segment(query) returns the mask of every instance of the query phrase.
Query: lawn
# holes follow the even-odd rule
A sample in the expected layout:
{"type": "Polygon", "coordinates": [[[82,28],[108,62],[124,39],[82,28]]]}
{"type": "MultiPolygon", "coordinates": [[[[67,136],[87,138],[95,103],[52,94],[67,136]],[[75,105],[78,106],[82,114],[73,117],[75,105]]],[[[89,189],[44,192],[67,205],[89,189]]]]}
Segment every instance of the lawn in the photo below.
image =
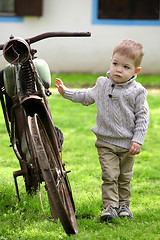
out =
{"type": "MultiPolygon", "coordinates": [[[[66,170],[71,170],[69,176],[76,208],[76,213],[79,235],[67,236],[65,233],[59,221],[58,224],[47,221],[44,217],[41,208],[38,194],[32,197],[26,194],[22,176],[18,179],[20,194],[22,201],[18,202],[16,194],[12,172],[19,169],[18,161],[15,157],[13,151],[9,146],[9,139],[7,135],[1,109],[0,110],[0,239],[13,240],[21,239],[52,240],[50,239],[90,240],[100,239],[105,240],[156,240],[160,239],[160,163],[159,159],[160,131],[160,95],[148,92],[148,101],[150,108],[150,122],[148,132],[141,153],[136,158],[134,168],[134,173],[132,183],[132,194],[131,207],[134,217],[132,220],[126,219],[117,219],[108,224],[101,223],[99,217],[103,209],[101,195],[101,171],[97,152],[94,144],[96,139],[90,128],[95,125],[96,113],[96,108],[95,104],[88,107],[73,103],[63,98],[58,94],[53,94],[49,98],[54,124],[62,130],[65,138],[63,146],[63,160],[66,164],[66,170]]],[[[78,87],[93,86],[98,75],[82,74],[55,74],[51,77],[61,77],[67,86],[78,87]]],[[[160,85],[160,76],[138,76],[143,85],[149,84],[153,87],[160,85]]],[[[44,208],[47,216],[50,216],[46,195],[44,195],[43,200],[44,208]]]]}
{"type": "MultiPolygon", "coordinates": [[[[61,74],[52,74],[52,85],[54,82],[56,77],[61,78],[66,86],[68,87],[75,88],[81,87],[87,88],[85,87],[90,87],[94,86],[95,83],[97,78],[100,76],[105,76],[105,74],[78,74],[74,73],[68,74],[65,73],[61,74]]],[[[138,76],[138,80],[144,87],[149,88],[156,88],[160,89],[160,75],[149,75],[145,76],[140,74],[138,76]]]]}

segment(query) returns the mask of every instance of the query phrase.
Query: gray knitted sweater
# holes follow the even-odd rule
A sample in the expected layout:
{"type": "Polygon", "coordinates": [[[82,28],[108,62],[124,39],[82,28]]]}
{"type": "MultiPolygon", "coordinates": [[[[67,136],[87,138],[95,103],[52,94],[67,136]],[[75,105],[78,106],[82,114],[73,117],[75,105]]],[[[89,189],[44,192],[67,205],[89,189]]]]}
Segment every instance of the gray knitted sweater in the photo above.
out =
{"type": "Polygon", "coordinates": [[[71,89],[65,88],[65,92],[63,97],[69,99],[74,102],[77,102],[87,106],[95,102],[97,107],[97,116],[96,120],[97,126],[91,129],[98,138],[106,142],[122,147],[129,149],[131,141],[137,142],[142,145],[146,134],[149,122],[149,110],[148,105],[146,100],[147,92],[143,86],[139,83],[135,81],[135,77],[126,82],[121,84],[117,84],[110,76],[108,72],[106,77],[98,77],[96,84],[93,88],[83,89],[77,89],[73,90],[71,89]]]}

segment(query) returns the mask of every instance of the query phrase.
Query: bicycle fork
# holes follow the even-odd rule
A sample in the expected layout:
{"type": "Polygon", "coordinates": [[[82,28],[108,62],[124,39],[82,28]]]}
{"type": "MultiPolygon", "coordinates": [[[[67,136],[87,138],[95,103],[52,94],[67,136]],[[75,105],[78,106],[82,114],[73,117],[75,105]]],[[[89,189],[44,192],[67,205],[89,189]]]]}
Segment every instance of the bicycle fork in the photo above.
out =
{"type": "MultiPolygon", "coordinates": [[[[22,153],[24,149],[23,150],[23,145],[25,145],[25,143],[23,143],[23,140],[25,132],[26,127],[24,115],[22,106],[20,104],[18,99],[14,99],[12,109],[12,118],[11,123],[12,121],[11,132],[12,132],[11,137],[11,141],[13,149],[17,158],[18,158],[21,168],[21,170],[15,171],[14,170],[13,174],[16,190],[17,196],[19,201],[21,200],[18,187],[17,177],[22,176],[24,177],[28,184],[29,182],[29,180],[27,163],[26,159],[22,159],[24,158],[23,154],[22,153]],[[16,135],[16,131],[15,126],[16,124],[18,135],[17,137],[16,135]],[[21,151],[18,150],[20,149],[18,148],[20,147],[21,151]],[[17,144],[19,145],[19,147],[17,146],[17,144]]],[[[36,185],[36,183],[33,184],[36,185]]],[[[26,158],[26,155],[25,157],[26,158]]]]}

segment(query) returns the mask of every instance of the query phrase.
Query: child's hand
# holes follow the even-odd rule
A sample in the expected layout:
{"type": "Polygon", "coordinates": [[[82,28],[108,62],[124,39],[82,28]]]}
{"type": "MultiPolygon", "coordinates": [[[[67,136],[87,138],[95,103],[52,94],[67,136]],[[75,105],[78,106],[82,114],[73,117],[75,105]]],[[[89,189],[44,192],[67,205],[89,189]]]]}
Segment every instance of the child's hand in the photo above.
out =
{"type": "Polygon", "coordinates": [[[65,87],[63,83],[60,79],[56,78],[56,83],[58,83],[54,85],[58,88],[59,93],[63,96],[65,92],[65,87]]]}
{"type": "Polygon", "coordinates": [[[141,145],[139,143],[135,142],[131,142],[129,150],[130,155],[135,155],[140,153],[141,151],[141,145]]]}

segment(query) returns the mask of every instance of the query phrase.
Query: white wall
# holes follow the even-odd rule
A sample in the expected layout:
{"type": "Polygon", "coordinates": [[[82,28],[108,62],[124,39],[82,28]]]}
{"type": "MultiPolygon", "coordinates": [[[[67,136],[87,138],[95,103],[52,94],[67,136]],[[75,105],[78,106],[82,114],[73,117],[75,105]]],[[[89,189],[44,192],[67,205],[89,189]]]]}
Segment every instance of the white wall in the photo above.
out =
{"type": "MultiPolygon", "coordinates": [[[[98,25],[92,25],[92,0],[60,0],[44,0],[43,12],[43,16],[39,18],[33,17],[25,17],[24,22],[18,23],[14,23],[0,22],[1,35],[0,39],[0,43],[6,42],[11,34],[25,38],[31,37],[44,32],[53,31],[89,31],[93,34],[91,38],[61,38],[47,39],[32,45],[33,47],[37,49],[39,58],[45,58],[53,72],[83,72],[104,73],[108,70],[113,48],[119,41],[125,38],[132,38],[144,44],[145,54],[142,64],[142,73],[147,74],[160,74],[160,26],[120,26],[98,25]]],[[[4,67],[6,63],[1,55],[0,62],[0,70],[4,67]]]]}

